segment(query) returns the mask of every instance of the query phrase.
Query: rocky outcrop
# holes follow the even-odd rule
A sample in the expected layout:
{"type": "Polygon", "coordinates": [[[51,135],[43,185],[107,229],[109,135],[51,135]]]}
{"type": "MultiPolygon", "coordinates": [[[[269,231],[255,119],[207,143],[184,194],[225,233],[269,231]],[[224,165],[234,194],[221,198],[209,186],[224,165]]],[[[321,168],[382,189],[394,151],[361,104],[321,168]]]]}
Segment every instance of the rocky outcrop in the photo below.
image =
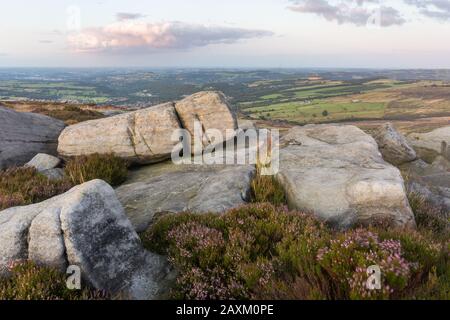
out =
{"type": "Polygon", "coordinates": [[[242,205],[248,200],[251,180],[255,170],[255,166],[229,166],[175,165],[170,162],[141,168],[130,173],[130,177],[125,184],[116,189],[119,199],[124,206],[128,216],[138,232],[143,231],[151,224],[156,215],[164,213],[192,212],[197,213],[222,213],[229,209],[242,205]]]}
{"type": "Polygon", "coordinates": [[[427,133],[413,133],[407,136],[408,140],[410,144],[417,152],[420,158],[421,158],[429,163],[432,163],[438,155],[448,156],[450,161],[450,126],[446,127],[440,128],[427,133]]]}
{"type": "Polygon", "coordinates": [[[398,132],[391,123],[386,123],[378,128],[378,129],[373,136],[378,144],[380,152],[382,153],[384,159],[388,162],[395,165],[400,165],[406,163],[411,162],[417,159],[417,155],[413,148],[410,147],[405,137],[398,132]]]}
{"type": "Polygon", "coordinates": [[[289,206],[293,209],[305,210],[313,213],[331,224],[340,228],[346,228],[356,224],[369,224],[380,221],[388,221],[393,225],[411,227],[415,226],[414,217],[406,196],[404,182],[399,170],[384,161],[373,138],[354,126],[324,125],[312,125],[293,128],[282,140],[283,148],[280,152],[280,171],[277,177],[286,190],[289,206]]]}
{"type": "MultiPolygon", "coordinates": [[[[207,130],[218,130],[225,139],[227,130],[236,130],[238,127],[237,120],[233,113],[232,113],[225,97],[222,93],[216,92],[208,91],[194,94],[176,103],[175,107],[183,127],[189,131],[193,138],[195,135],[194,124],[197,120],[201,126],[200,127],[204,135],[203,144],[204,147],[210,144],[218,144],[223,141],[216,141],[207,135],[207,130]]],[[[193,150],[194,154],[203,151],[201,150],[193,150]]]]}
{"type": "Polygon", "coordinates": [[[58,152],[64,157],[68,157],[98,153],[103,154],[112,153],[133,163],[146,164],[158,162],[169,159],[172,152],[177,152],[176,147],[179,141],[172,139],[174,132],[178,129],[185,128],[193,134],[195,119],[201,123],[203,130],[212,129],[218,129],[222,132],[228,129],[236,130],[236,123],[235,118],[221,93],[213,92],[201,92],[175,103],[169,103],[129,113],[98,120],[89,121],[68,127],[64,130],[59,139],[58,152]]]}
{"type": "Polygon", "coordinates": [[[62,133],[59,139],[58,152],[64,157],[69,157],[83,155],[88,155],[96,153],[105,154],[112,153],[133,163],[143,164],[161,161],[169,157],[177,142],[171,140],[172,135],[175,130],[180,129],[178,118],[173,104],[169,103],[150,108],[102,119],[83,122],[66,128],[62,133]]]}
{"type": "Polygon", "coordinates": [[[33,158],[36,154],[41,153],[56,154],[58,136],[65,126],[63,122],[49,117],[37,114],[17,112],[5,107],[0,106],[0,170],[15,166],[22,166],[33,158]]]}
{"type": "Polygon", "coordinates": [[[117,199],[114,190],[107,184],[99,179],[76,187],[64,194],[41,203],[22,207],[11,208],[0,212],[0,275],[6,276],[8,272],[7,266],[12,261],[30,259],[40,264],[56,267],[63,270],[69,265],[76,265],[81,268],[83,280],[95,288],[115,294],[120,293],[135,299],[152,299],[160,297],[167,288],[167,281],[171,281],[171,273],[164,258],[146,251],[142,247],[138,236],[124,213],[123,208],[117,199]]]}

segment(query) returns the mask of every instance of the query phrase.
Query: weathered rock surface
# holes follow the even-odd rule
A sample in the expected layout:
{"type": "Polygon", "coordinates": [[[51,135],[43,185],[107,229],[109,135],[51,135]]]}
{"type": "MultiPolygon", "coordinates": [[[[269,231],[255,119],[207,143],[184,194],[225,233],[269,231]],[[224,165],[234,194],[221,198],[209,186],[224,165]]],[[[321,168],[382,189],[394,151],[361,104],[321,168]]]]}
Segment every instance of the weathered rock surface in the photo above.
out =
{"type": "Polygon", "coordinates": [[[222,213],[227,210],[242,205],[249,198],[250,184],[255,170],[255,166],[229,166],[175,165],[170,162],[141,168],[131,173],[129,178],[125,184],[116,189],[119,199],[124,206],[128,216],[138,232],[143,231],[151,224],[155,216],[164,213],[175,213],[187,211],[197,213],[222,213]]]}
{"type": "Polygon", "coordinates": [[[102,119],[83,122],[66,128],[62,133],[59,139],[58,152],[64,157],[69,157],[83,155],[88,155],[96,153],[105,154],[112,153],[119,157],[126,159],[133,163],[143,164],[161,161],[169,158],[172,151],[176,144],[171,139],[174,130],[180,129],[179,123],[173,103],[169,103],[133,112],[102,119]]]}
{"type": "Polygon", "coordinates": [[[409,146],[409,145],[405,137],[396,130],[394,126],[390,123],[386,123],[379,128],[374,134],[373,136],[378,144],[380,152],[382,153],[384,159],[388,162],[395,165],[400,165],[406,163],[411,162],[417,159],[417,155],[413,148],[409,146]]]}
{"type": "Polygon", "coordinates": [[[34,167],[38,172],[44,172],[44,171],[56,168],[61,162],[62,161],[58,158],[54,156],[46,154],[40,153],[39,153],[29,162],[24,166],[30,167],[34,167]]]}
{"type": "Polygon", "coordinates": [[[76,187],[64,194],[41,203],[23,207],[11,208],[0,212],[0,275],[6,275],[8,263],[12,261],[30,259],[38,263],[63,269],[70,264],[81,267],[83,279],[95,288],[114,293],[121,293],[136,299],[158,298],[164,293],[171,278],[171,273],[164,258],[144,250],[138,237],[111,187],[103,181],[95,180],[76,187]]]}
{"type": "Polygon", "coordinates": [[[369,224],[380,220],[389,221],[395,226],[415,227],[414,217],[406,196],[404,182],[399,170],[384,161],[373,138],[354,126],[324,125],[312,125],[294,128],[283,138],[282,143],[285,147],[280,152],[280,171],[277,177],[286,190],[290,208],[312,212],[324,220],[340,228],[346,228],[356,224],[369,224]]]}
{"type": "MultiPolygon", "coordinates": [[[[208,130],[214,129],[219,131],[224,139],[222,140],[226,140],[226,136],[227,130],[234,131],[238,128],[237,120],[226,100],[225,96],[222,93],[213,91],[207,91],[205,92],[200,92],[190,96],[176,103],[175,107],[183,127],[189,131],[192,137],[194,137],[194,124],[197,120],[201,124],[201,128],[204,134],[208,130]]],[[[203,146],[206,146],[210,144],[217,144],[223,141],[216,141],[211,137],[209,137],[205,134],[203,141],[203,146]]],[[[192,150],[196,153],[203,151],[201,150],[192,150]]]]}
{"type": "Polygon", "coordinates": [[[146,164],[158,162],[169,159],[172,152],[176,152],[176,147],[180,141],[172,140],[174,132],[178,129],[185,128],[192,134],[194,133],[194,120],[198,120],[201,124],[203,130],[216,129],[223,133],[227,129],[235,130],[237,127],[235,118],[226,102],[223,94],[215,92],[201,92],[175,103],[168,103],[129,113],[102,119],[84,122],[68,127],[63,131],[59,139],[58,152],[64,157],[68,157],[98,153],[103,154],[112,153],[133,163],[146,164]]]}
{"type": "Polygon", "coordinates": [[[437,155],[449,156],[450,161],[450,126],[441,128],[437,129],[428,133],[413,133],[407,136],[408,140],[410,144],[417,152],[420,158],[430,163],[434,161],[437,155]]]}
{"type": "Polygon", "coordinates": [[[450,162],[440,155],[431,165],[421,160],[406,164],[400,167],[408,177],[407,182],[407,187],[409,191],[420,195],[436,207],[440,207],[450,212],[450,162]]]}
{"type": "Polygon", "coordinates": [[[5,107],[0,106],[0,170],[14,166],[22,166],[33,158],[36,154],[41,153],[56,154],[58,136],[65,126],[63,122],[43,115],[28,113],[20,113],[5,107]]]}

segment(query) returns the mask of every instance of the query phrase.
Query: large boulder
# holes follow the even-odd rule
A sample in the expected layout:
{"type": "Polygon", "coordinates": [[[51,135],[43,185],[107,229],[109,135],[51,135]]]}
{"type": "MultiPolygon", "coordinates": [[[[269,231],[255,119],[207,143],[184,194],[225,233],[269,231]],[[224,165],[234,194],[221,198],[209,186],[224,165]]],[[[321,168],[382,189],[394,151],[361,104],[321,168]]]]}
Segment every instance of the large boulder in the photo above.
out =
{"type": "Polygon", "coordinates": [[[55,267],[64,270],[69,265],[78,265],[81,269],[83,279],[96,289],[103,290],[114,294],[119,293],[135,299],[151,299],[160,297],[167,289],[167,283],[171,278],[171,272],[164,258],[144,250],[139,239],[116,196],[114,191],[105,181],[95,180],[73,188],[64,194],[38,204],[12,208],[0,212],[0,276],[6,276],[8,272],[7,265],[13,261],[29,259],[39,264],[55,267]]]}
{"type": "Polygon", "coordinates": [[[168,162],[137,169],[130,173],[129,178],[125,184],[116,189],[119,199],[124,206],[128,216],[138,232],[143,231],[149,226],[158,214],[185,212],[202,213],[221,213],[244,204],[249,197],[251,180],[254,174],[255,167],[250,165],[238,166],[206,165],[176,165],[168,162]]]}
{"type": "Polygon", "coordinates": [[[22,166],[33,158],[36,154],[41,153],[56,154],[58,136],[65,126],[63,122],[43,115],[28,113],[21,113],[5,107],[0,106],[0,170],[14,166],[22,166]]]}
{"type": "Polygon", "coordinates": [[[78,124],[67,127],[62,133],[59,139],[58,152],[64,157],[70,157],[82,155],[88,155],[96,153],[105,154],[112,153],[133,163],[144,164],[168,159],[177,142],[171,140],[172,135],[175,130],[180,129],[178,118],[173,103],[168,103],[133,112],[102,119],[83,122],[78,124]]]}
{"type": "Polygon", "coordinates": [[[386,123],[378,128],[378,129],[373,135],[373,136],[378,144],[380,152],[382,153],[384,159],[388,162],[395,165],[400,165],[406,163],[411,162],[417,159],[417,155],[413,148],[409,146],[409,145],[405,137],[396,130],[394,126],[390,123],[386,123]]]}
{"type": "Polygon", "coordinates": [[[440,128],[427,133],[413,133],[408,135],[407,137],[410,144],[417,152],[420,158],[430,163],[432,163],[438,155],[442,155],[448,157],[450,161],[450,126],[440,128]]]}
{"type": "MultiPolygon", "coordinates": [[[[208,130],[218,130],[225,140],[227,136],[227,130],[234,131],[238,129],[238,124],[237,119],[233,113],[225,97],[222,93],[213,91],[207,91],[194,94],[176,103],[175,107],[183,127],[189,131],[192,137],[195,137],[195,129],[194,125],[196,121],[199,122],[200,128],[204,134],[208,130]]],[[[211,138],[206,133],[202,142],[204,147],[210,144],[217,144],[222,141],[215,141],[211,138]]],[[[203,150],[192,150],[196,153],[203,150]]]]}
{"type": "Polygon", "coordinates": [[[398,169],[384,161],[373,138],[354,126],[326,125],[310,125],[303,127],[295,127],[282,139],[281,143],[283,147],[280,151],[280,170],[277,177],[286,190],[289,206],[293,209],[304,210],[313,213],[336,227],[344,229],[357,224],[368,224],[387,221],[396,226],[414,227],[415,223],[413,214],[408,202],[403,179],[398,169]]]}
{"type": "Polygon", "coordinates": [[[59,139],[58,152],[64,157],[70,157],[98,153],[102,154],[111,153],[137,164],[146,164],[158,162],[169,159],[172,153],[182,150],[177,139],[173,140],[173,134],[179,129],[186,128],[193,136],[194,132],[194,120],[198,120],[201,124],[200,128],[204,130],[211,129],[217,129],[224,133],[226,129],[236,130],[235,118],[221,93],[213,92],[201,92],[175,103],[168,103],[129,113],[102,119],[84,122],[66,128],[62,133],[59,139]]]}

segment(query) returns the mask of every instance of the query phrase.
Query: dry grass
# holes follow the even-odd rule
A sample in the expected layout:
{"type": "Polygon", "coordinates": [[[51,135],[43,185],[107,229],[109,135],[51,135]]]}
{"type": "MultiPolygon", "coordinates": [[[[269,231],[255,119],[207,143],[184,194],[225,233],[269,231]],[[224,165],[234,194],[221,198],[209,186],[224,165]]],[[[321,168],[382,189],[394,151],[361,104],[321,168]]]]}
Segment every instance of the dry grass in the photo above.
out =
{"type": "Polygon", "coordinates": [[[76,157],[68,161],[65,167],[65,173],[68,179],[75,185],[84,183],[96,179],[101,179],[113,186],[119,185],[126,180],[128,173],[128,165],[126,161],[111,154],[102,155],[98,154],[92,154],[94,155],[76,157]]]}

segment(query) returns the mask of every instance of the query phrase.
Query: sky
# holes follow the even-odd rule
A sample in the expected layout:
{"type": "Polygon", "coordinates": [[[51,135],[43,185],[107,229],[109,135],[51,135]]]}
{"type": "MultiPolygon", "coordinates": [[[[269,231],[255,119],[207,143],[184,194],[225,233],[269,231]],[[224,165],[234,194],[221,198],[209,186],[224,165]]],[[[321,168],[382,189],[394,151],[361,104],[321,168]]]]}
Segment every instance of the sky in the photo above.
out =
{"type": "Polygon", "coordinates": [[[37,1],[21,0],[0,0],[0,67],[186,67],[317,68],[450,68],[450,0],[192,0],[70,0],[41,0],[37,1]]]}

